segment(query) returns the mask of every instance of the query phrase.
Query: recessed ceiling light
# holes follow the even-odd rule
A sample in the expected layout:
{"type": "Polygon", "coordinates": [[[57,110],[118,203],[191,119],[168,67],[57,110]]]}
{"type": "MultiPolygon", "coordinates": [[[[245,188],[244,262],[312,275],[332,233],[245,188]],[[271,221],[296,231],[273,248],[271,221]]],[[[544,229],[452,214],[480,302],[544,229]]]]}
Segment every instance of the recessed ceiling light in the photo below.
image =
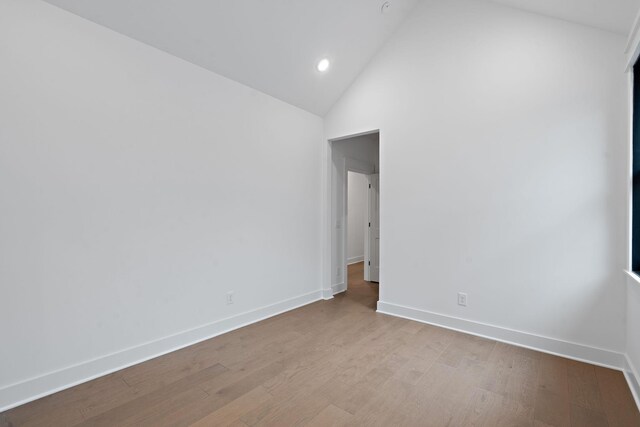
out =
{"type": "Polygon", "coordinates": [[[330,61],[326,58],[323,58],[318,62],[316,67],[318,71],[323,72],[327,71],[330,65],[330,61]]]}

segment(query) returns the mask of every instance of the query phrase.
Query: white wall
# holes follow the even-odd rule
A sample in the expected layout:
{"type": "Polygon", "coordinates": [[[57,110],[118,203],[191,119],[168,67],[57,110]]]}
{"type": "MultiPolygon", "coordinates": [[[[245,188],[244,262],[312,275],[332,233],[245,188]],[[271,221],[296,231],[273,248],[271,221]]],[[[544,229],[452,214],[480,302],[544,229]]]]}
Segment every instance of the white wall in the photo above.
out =
{"type": "Polygon", "coordinates": [[[320,298],[320,193],[322,120],[318,117],[36,0],[1,0],[0,5],[0,235],[0,408],[66,385],[272,313],[320,298]],[[235,291],[235,305],[225,305],[225,293],[235,291]],[[188,334],[179,333],[206,325],[188,334]],[[280,303],[255,312],[245,312],[280,303]]]}
{"type": "Polygon", "coordinates": [[[381,180],[381,301],[398,312],[414,313],[464,327],[481,323],[487,335],[499,330],[516,340],[524,337],[529,345],[557,345],[559,350],[584,351],[585,358],[602,356],[602,363],[620,364],[625,345],[625,289],[622,285],[626,240],[625,215],[627,128],[627,87],[623,57],[625,40],[618,35],[497,5],[490,2],[455,0],[427,0],[421,4],[325,118],[325,136],[329,138],[379,128],[381,180]],[[468,292],[468,307],[457,306],[456,292],[468,292]]]}
{"type": "Polygon", "coordinates": [[[367,177],[363,174],[352,172],[348,172],[348,200],[347,243],[347,258],[349,263],[359,262],[364,260],[364,244],[365,218],[367,215],[367,196],[368,184],[367,177]]]}

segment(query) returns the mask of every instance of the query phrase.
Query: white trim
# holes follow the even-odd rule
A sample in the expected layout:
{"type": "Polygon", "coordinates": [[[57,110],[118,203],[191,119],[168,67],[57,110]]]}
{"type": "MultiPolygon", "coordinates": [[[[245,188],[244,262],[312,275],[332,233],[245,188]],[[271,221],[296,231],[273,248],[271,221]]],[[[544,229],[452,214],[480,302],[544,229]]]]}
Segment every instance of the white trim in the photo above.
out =
{"type": "Polygon", "coordinates": [[[347,289],[345,282],[342,282],[338,284],[334,284],[332,287],[332,295],[335,295],[339,293],[345,292],[347,289]]]}
{"type": "Polygon", "coordinates": [[[322,290],[322,299],[327,300],[333,299],[333,285],[331,288],[322,290]]]}
{"type": "Polygon", "coordinates": [[[635,19],[628,38],[627,43],[625,50],[626,59],[627,67],[627,71],[631,70],[640,53],[640,12],[638,12],[635,19]]]}
{"type": "Polygon", "coordinates": [[[627,355],[625,355],[625,360],[626,364],[624,372],[625,378],[628,384],[637,406],[640,410],[640,385],[639,381],[640,377],[635,367],[627,355]]]}
{"type": "MultiPolygon", "coordinates": [[[[364,239],[364,251],[363,260],[365,259],[369,262],[371,258],[370,254],[371,248],[370,240],[371,204],[371,175],[366,175],[367,182],[366,191],[366,217],[364,221],[364,228],[363,233],[364,239]]],[[[370,281],[370,262],[364,263],[363,276],[364,281],[370,281]]]]}
{"type": "Polygon", "coordinates": [[[627,364],[625,354],[613,351],[528,333],[474,321],[426,311],[414,308],[379,301],[377,312],[442,327],[534,350],[552,354],[583,362],[623,371],[627,364]]]}
{"type": "Polygon", "coordinates": [[[626,212],[627,238],[626,253],[627,268],[630,272],[632,269],[632,214],[633,192],[633,112],[634,72],[628,72],[628,101],[628,125],[627,162],[627,203],[626,212]]]}
{"type": "Polygon", "coordinates": [[[372,134],[379,133],[379,129],[372,129],[374,130],[370,130],[362,131],[342,136],[330,138],[327,140],[330,142],[335,142],[358,137],[372,134]]]}
{"type": "Polygon", "coordinates": [[[177,350],[254,323],[314,302],[323,298],[322,291],[315,291],[306,294],[223,319],[195,328],[90,360],[17,383],[0,388],[0,412],[4,411],[54,393],[128,367],[177,350]]]}
{"type": "Polygon", "coordinates": [[[362,255],[358,256],[349,258],[348,257],[347,264],[350,265],[365,261],[364,260],[364,255],[362,255]]]}
{"type": "Polygon", "coordinates": [[[333,189],[332,176],[332,147],[330,141],[325,141],[322,145],[322,156],[321,211],[322,222],[321,237],[321,272],[320,276],[323,299],[332,299],[331,286],[334,275],[332,270],[333,244],[333,235],[334,227],[332,207],[332,187],[333,189]]]}
{"type": "Polygon", "coordinates": [[[380,283],[380,244],[378,248],[377,258],[372,255],[372,250],[375,246],[375,242],[371,240],[375,234],[373,230],[377,228],[378,240],[380,237],[380,185],[380,172],[367,175],[367,191],[366,196],[367,215],[365,231],[365,258],[368,262],[364,265],[364,280],[380,283]],[[376,275],[372,275],[372,270],[376,269],[375,268],[377,262],[377,268],[376,275]],[[374,221],[373,216],[374,212],[377,217],[374,221]],[[375,262],[372,269],[371,261],[375,262]],[[372,228],[371,224],[375,225],[372,228]]]}
{"type": "Polygon", "coordinates": [[[629,270],[624,270],[627,275],[637,284],[640,285],[640,276],[633,272],[629,270]]]}
{"type": "Polygon", "coordinates": [[[628,371],[624,371],[623,373],[637,407],[640,411],[640,387],[637,380],[637,377],[632,374],[632,373],[628,371]]]}

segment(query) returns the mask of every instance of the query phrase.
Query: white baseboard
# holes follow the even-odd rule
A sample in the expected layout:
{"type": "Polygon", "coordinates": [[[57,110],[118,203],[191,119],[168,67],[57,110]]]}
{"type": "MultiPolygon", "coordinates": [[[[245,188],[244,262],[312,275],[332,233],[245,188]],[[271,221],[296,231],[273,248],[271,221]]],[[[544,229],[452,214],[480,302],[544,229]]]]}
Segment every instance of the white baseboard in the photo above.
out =
{"type": "Polygon", "coordinates": [[[323,298],[323,291],[316,291],[220,320],[189,330],[107,355],[53,372],[0,388],[0,412],[111,373],[214,337],[319,300],[323,298]]]}
{"type": "Polygon", "coordinates": [[[496,326],[408,307],[379,301],[377,311],[381,313],[442,327],[526,348],[556,355],[575,360],[623,371],[627,365],[627,360],[624,354],[609,350],[579,344],[496,326]]]}
{"type": "Polygon", "coordinates": [[[322,298],[325,300],[329,300],[333,298],[333,287],[329,289],[323,289],[322,292],[322,298]]]}
{"type": "Polygon", "coordinates": [[[344,292],[348,289],[347,288],[345,281],[341,283],[332,285],[332,295],[335,295],[339,293],[344,292]]]}
{"type": "Polygon", "coordinates": [[[361,262],[365,261],[364,260],[364,255],[362,255],[360,256],[352,257],[347,259],[347,264],[349,265],[361,262]]]}
{"type": "Polygon", "coordinates": [[[624,372],[625,377],[630,388],[636,404],[640,411],[640,377],[636,368],[631,361],[627,355],[625,359],[626,364],[624,372]]]}

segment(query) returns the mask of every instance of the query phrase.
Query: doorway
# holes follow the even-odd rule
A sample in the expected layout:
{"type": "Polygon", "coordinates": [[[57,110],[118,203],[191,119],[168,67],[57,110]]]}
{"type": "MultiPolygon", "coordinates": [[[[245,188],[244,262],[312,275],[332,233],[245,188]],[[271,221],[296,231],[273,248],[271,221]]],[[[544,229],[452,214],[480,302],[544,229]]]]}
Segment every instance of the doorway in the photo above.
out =
{"type": "Polygon", "coordinates": [[[346,226],[347,284],[346,289],[350,297],[354,296],[364,301],[369,301],[373,295],[376,302],[378,300],[379,264],[379,234],[377,184],[378,174],[365,174],[347,170],[347,205],[346,226]]]}
{"type": "Polygon", "coordinates": [[[368,176],[359,172],[347,171],[347,178],[347,266],[365,262],[365,236],[368,230],[368,216],[367,195],[369,188],[368,176]]]}
{"type": "Polygon", "coordinates": [[[331,140],[327,143],[327,207],[327,247],[325,269],[325,284],[322,289],[327,299],[344,292],[349,292],[350,287],[360,286],[366,283],[371,286],[380,280],[380,256],[379,185],[380,175],[379,152],[379,131],[372,132],[331,140]],[[352,205],[351,214],[349,208],[350,200],[352,205]]]}

